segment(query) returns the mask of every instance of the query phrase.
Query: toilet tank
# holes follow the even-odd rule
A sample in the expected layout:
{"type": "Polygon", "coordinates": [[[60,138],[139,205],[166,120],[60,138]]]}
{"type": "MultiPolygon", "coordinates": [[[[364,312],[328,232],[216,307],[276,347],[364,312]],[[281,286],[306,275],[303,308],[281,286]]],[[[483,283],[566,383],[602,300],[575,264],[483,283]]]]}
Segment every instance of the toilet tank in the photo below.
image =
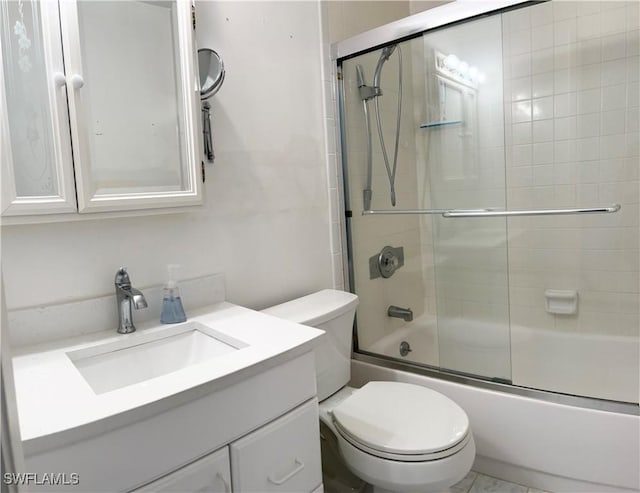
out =
{"type": "Polygon", "coordinates": [[[327,289],[265,309],[262,312],[273,316],[324,330],[326,334],[323,343],[315,349],[316,374],[318,398],[321,402],[347,384],[350,378],[350,370],[351,348],[353,322],[358,301],[358,297],[354,294],[342,291],[327,289]]]}

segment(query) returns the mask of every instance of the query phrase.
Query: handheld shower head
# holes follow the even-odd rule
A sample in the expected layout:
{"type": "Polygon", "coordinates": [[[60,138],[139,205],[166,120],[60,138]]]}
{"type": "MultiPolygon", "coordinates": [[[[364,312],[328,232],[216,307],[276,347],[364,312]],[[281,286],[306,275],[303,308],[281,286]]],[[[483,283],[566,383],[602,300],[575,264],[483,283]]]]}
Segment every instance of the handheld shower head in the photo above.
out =
{"type": "Polygon", "coordinates": [[[357,87],[360,88],[364,86],[366,86],[363,69],[362,65],[358,64],[357,66],[356,64],[356,69],[357,87]]]}
{"type": "Polygon", "coordinates": [[[380,79],[383,65],[389,58],[395,50],[397,45],[396,44],[385,47],[382,50],[376,66],[374,74],[373,82],[373,86],[379,90],[380,86],[380,79]]]}
{"type": "Polygon", "coordinates": [[[395,50],[397,45],[394,44],[386,47],[382,49],[381,56],[382,59],[383,57],[385,62],[388,58],[392,55],[395,50]]]}

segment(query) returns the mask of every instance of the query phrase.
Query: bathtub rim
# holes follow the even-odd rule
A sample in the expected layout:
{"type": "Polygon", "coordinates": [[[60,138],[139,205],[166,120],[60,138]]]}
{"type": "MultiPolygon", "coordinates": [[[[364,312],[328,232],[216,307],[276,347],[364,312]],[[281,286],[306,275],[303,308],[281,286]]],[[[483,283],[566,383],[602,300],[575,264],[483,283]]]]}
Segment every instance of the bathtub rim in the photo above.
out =
{"type": "Polygon", "coordinates": [[[397,359],[389,356],[372,353],[360,349],[352,352],[352,359],[394,370],[398,370],[470,386],[554,403],[563,405],[636,416],[640,416],[640,405],[632,403],[593,398],[524,387],[511,384],[492,381],[455,373],[445,370],[397,359]]]}

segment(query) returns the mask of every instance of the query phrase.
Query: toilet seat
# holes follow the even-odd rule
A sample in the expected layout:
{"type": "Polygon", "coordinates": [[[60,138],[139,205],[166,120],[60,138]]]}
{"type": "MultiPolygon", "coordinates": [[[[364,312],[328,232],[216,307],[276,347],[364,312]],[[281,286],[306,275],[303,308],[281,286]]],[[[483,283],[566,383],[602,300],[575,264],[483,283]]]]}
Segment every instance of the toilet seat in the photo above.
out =
{"type": "Polygon", "coordinates": [[[344,400],[331,411],[335,427],[345,440],[362,451],[381,458],[399,461],[417,462],[438,460],[455,454],[464,448],[470,440],[469,424],[467,416],[458,405],[442,394],[420,386],[396,382],[370,382],[344,400]]]}

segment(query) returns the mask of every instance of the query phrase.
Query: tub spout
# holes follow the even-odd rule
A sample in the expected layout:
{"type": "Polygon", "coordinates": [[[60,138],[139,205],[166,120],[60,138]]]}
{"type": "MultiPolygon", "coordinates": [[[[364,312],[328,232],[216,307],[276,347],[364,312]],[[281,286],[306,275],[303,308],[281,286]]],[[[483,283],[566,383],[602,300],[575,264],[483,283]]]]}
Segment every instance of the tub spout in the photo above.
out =
{"type": "Polygon", "coordinates": [[[393,305],[388,308],[387,314],[389,317],[400,318],[407,322],[413,321],[413,311],[409,308],[403,308],[393,305]]]}

